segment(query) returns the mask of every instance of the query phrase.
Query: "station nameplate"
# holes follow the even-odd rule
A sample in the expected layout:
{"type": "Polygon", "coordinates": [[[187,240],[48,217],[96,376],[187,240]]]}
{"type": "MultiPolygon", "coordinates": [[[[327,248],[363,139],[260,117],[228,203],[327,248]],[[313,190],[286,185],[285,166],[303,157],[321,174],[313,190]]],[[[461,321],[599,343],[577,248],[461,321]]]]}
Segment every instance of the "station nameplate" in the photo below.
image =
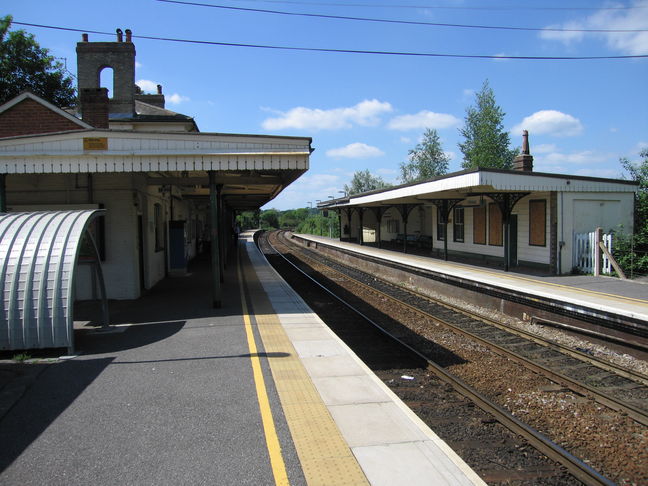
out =
{"type": "Polygon", "coordinates": [[[108,141],[107,137],[83,137],[83,150],[108,150],[108,141]]]}

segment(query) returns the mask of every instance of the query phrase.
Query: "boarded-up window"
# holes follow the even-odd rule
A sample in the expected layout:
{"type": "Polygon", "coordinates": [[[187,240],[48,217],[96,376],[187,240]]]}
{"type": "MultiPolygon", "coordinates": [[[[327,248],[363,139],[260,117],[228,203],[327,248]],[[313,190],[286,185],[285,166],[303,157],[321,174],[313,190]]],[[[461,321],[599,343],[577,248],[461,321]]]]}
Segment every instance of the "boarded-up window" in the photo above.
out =
{"type": "Polygon", "coordinates": [[[546,200],[531,200],[529,203],[529,245],[534,246],[546,246],[546,200]]]}
{"type": "Polygon", "coordinates": [[[488,208],[489,208],[489,245],[498,246],[502,246],[503,242],[503,238],[502,217],[501,213],[497,204],[491,203],[488,208]]]}
{"type": "Polygon", "coordinates": [[[473,208],[473,244],[486,244],[486,206],[473,208]]]}

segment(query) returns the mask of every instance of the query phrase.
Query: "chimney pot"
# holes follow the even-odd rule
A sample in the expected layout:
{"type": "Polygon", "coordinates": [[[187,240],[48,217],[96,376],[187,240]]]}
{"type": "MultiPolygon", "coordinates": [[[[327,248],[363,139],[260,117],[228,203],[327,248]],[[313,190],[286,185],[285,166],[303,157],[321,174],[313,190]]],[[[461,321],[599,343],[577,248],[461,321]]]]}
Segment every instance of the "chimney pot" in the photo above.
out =
{"type": "Polygon", "coordinates": [[[123,42],[123,34],[122,30],[118,28],[117,30],[116,28],[117,38],[117,42],[123,42]]]}
{"type": "Polygon", "coordinates": [[[161,95],[162,93],[162,85],[158,84],[157,87],[157,94],[161,95]]]}
{"type": "Polygon", "coordinates": [[[84,42],[88,42],[89,38],[88,33],[83,33],[82,36],[82,41],[84,42]]]}
{"type": "Polygon", "coordinates": [[[125,31],[126,35],[126,42],[132,42],[132,31],[130,29],[126,29],[125,31]]]}
{"type": "Polygon", "coordinates": [[[521,152],[518,156],[516,156],[513,162],[513,170],[517,171],[532,172],[533,170],[533,157],[530,153],[528,134],[528,130],[523,130],[523,141],[522,145],[521,152]]]}

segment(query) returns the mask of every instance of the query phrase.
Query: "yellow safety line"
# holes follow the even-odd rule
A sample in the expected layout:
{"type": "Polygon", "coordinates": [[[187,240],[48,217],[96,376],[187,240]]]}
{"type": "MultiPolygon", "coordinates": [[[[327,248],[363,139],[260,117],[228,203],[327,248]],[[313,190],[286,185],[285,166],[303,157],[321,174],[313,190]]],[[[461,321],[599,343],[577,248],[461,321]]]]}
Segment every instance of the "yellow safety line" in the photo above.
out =
{"type": "Polygon", "coordinates": [[[240,259],[237,259],[237,268],[242,306],[242,312],[252,367],[258,401],[266,440],[266,444],[276,485],[289,485],[287,474],[274,422],[259,358],[245,296],[243,281],[241,270],[240,259]]]}

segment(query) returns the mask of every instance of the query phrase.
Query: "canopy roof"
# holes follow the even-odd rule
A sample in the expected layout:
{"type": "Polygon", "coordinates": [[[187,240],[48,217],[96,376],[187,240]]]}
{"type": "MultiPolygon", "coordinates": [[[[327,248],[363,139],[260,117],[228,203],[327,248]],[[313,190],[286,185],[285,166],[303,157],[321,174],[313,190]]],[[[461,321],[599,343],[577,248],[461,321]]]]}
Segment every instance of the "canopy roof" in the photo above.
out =
{"type": "Polygon", "coordinates": [[[398,204],[423,204],[431,200],[448,199],[464,199],[472,196],[493,193],[518,193],[559,191],[566,192],[636,192],[639,184],[634,181],[589,177],[584,176],[492,169],[477,168],[449,174],[425,181],[388,188],[320,202],[319,208],[332,208],[350,206],[376,206],[398,204]]]}
{"type": "Polygon", "coordinates": [[[172,185],[180,188],[184,196],[208,197],[208,171],[214,171],[216,184],[222,185],[222,195],[227,205],[234,209],[258,208],[272,199],[308,169],[312,139],[305,137],[295,137],[194,132],[141,132],[121,130],[102,130],[93,129],[40,135],[27,135],[0,139],[0,174],[99,173],[147,173],[149,185],[172,185]]]}

